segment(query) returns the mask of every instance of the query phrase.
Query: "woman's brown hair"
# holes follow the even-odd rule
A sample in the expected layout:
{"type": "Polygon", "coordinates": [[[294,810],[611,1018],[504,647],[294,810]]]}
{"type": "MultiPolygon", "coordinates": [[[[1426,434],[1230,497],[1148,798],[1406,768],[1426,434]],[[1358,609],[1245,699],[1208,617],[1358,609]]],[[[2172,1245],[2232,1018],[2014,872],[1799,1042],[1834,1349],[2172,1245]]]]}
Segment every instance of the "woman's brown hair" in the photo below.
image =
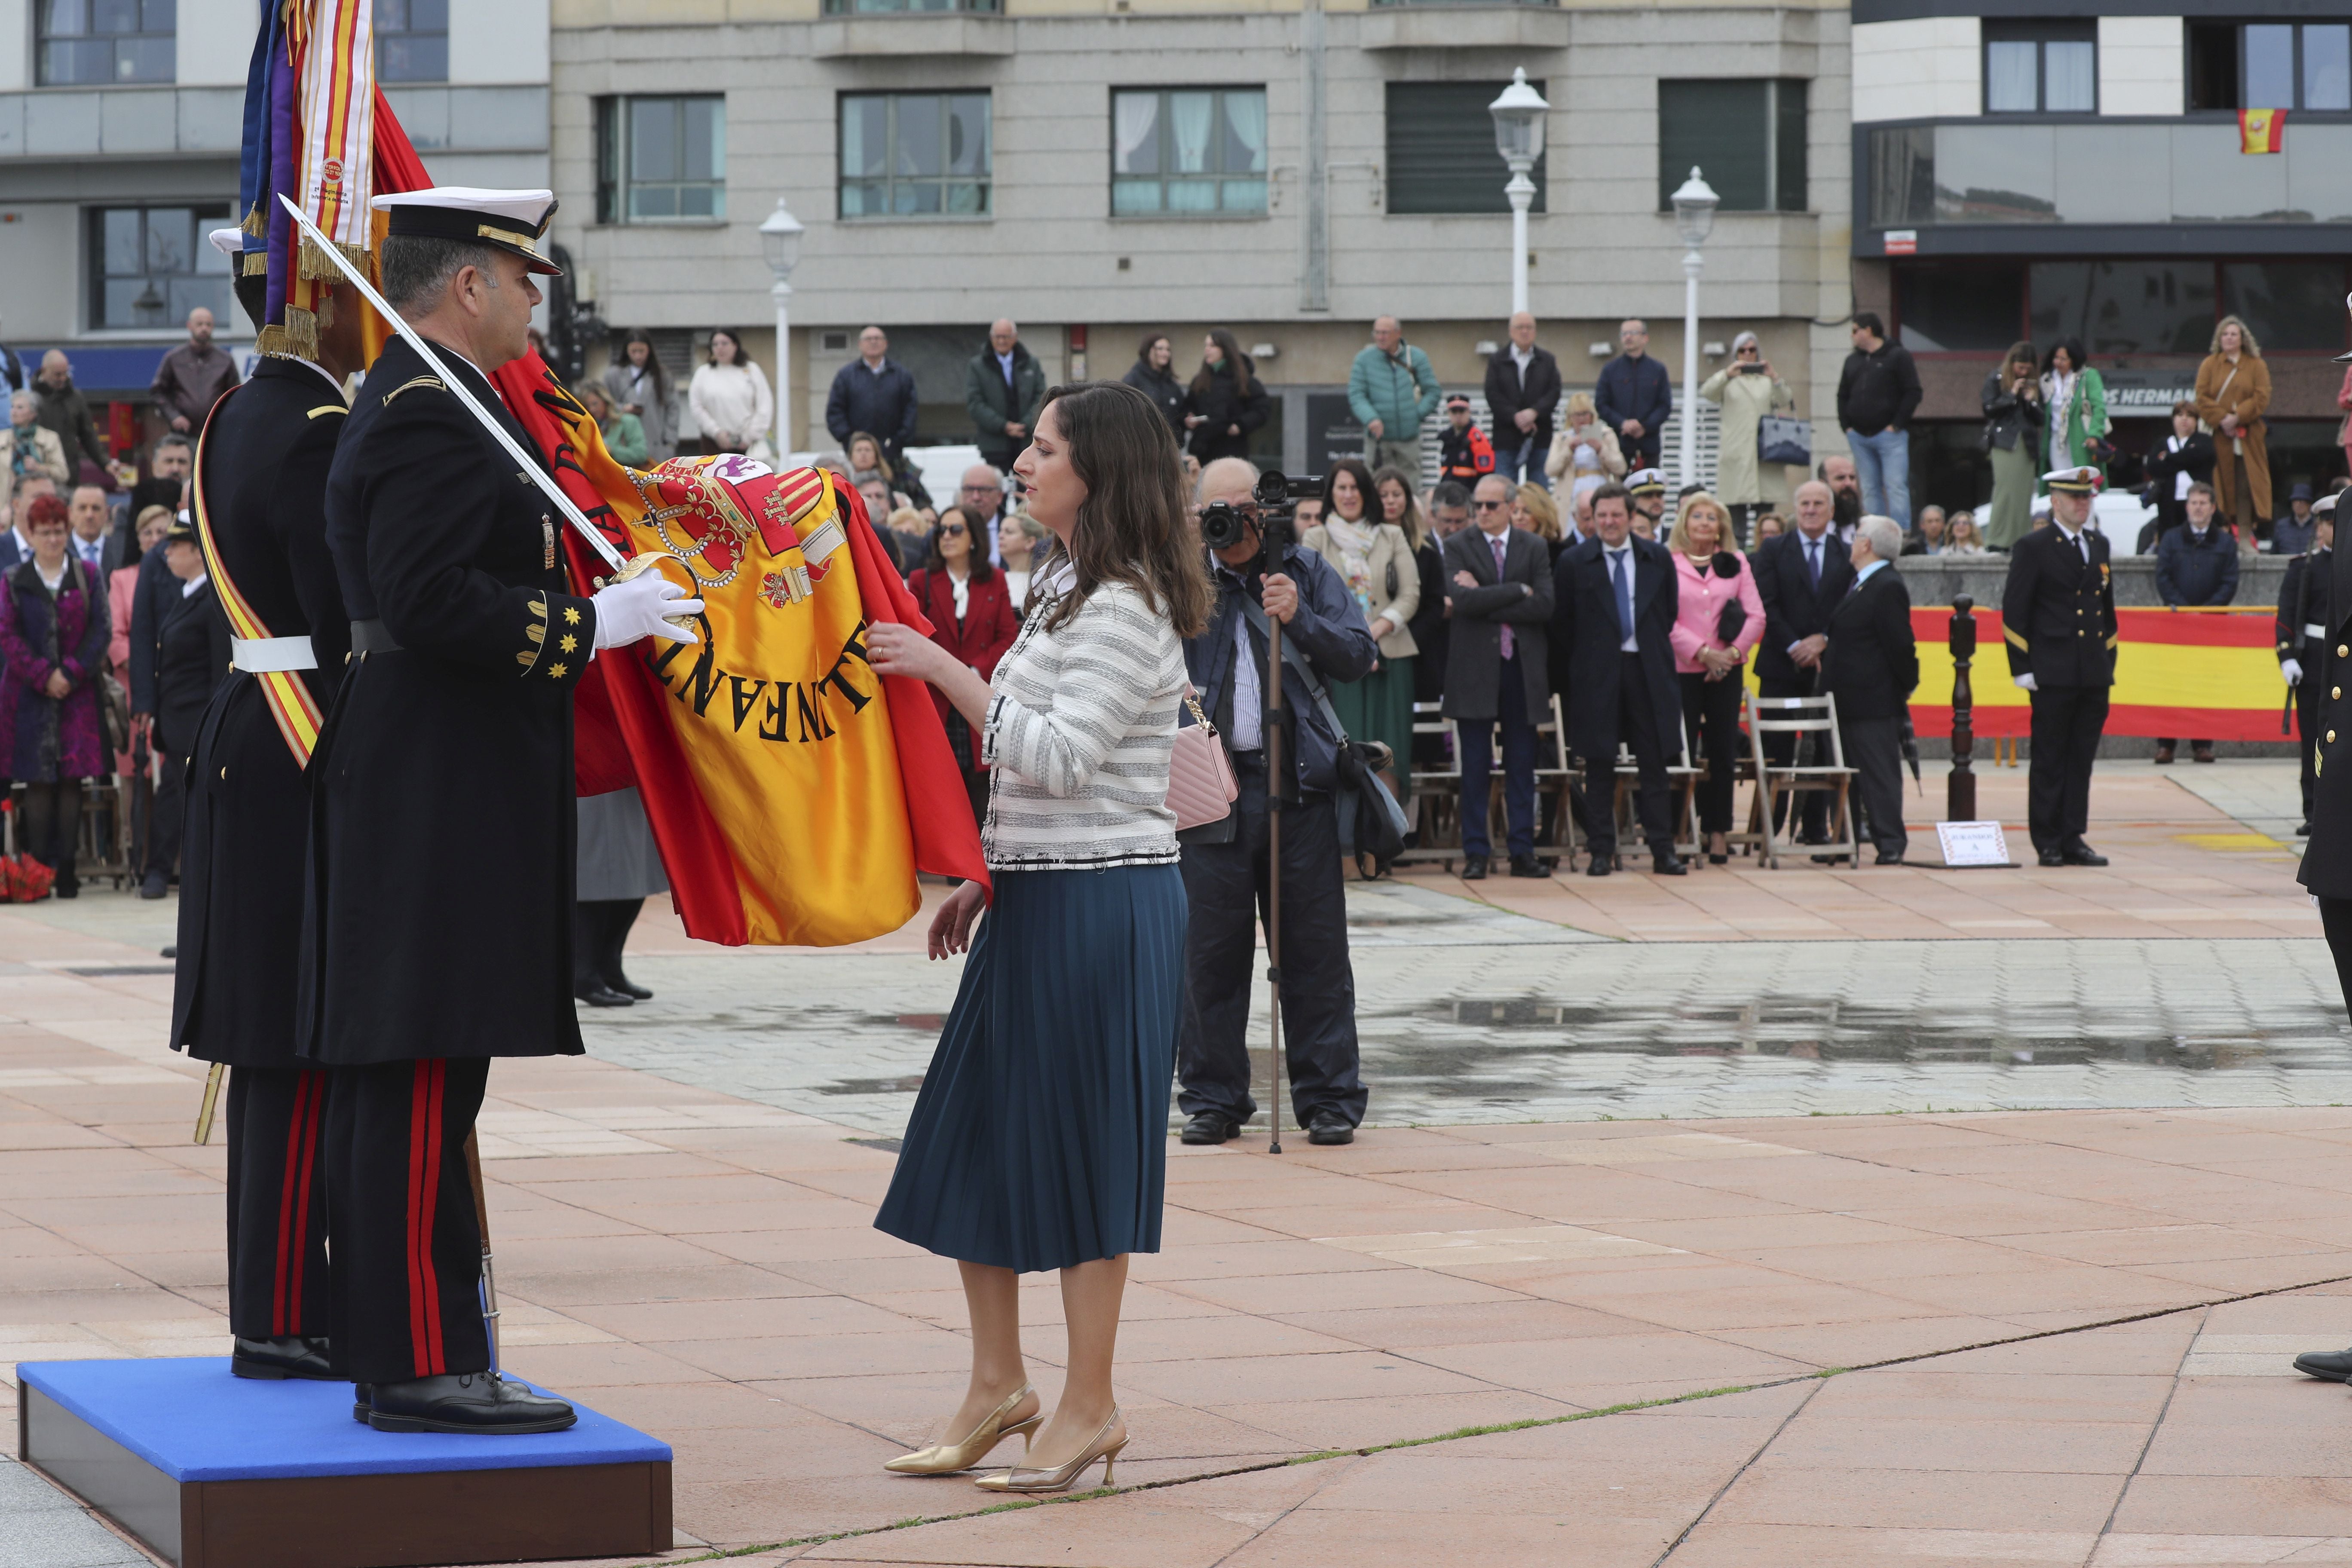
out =
{"type": "MultiPolygon", "coordinates": [[[[1180,637],[1192,638],[1205,628],[1212,597],[1205,566],[1191,525],[1187,493],[1172,430],[1156,404],[1147,395],[1120,382],[1095,381],[1054,386],[1047,392],[1038,417],[1052,409],[1071,464],[1087,491],[1071,531],[1069,554],[1077,574],[1075,591],[1063,596],[1045,626],[1050,632],[1073,616],[1096,587],[1107,582],[1121,582],[1139,591],[1155,612],[1166,616],[1180,637]]],[[[1057,548],[1033,568],[1040,582],[1051,574],[1057,548]]]]}
{"type": "MultiPolygon", "coordinates": [[[[1217,344],[1223,354],[1223,362],[1234,376],[1235,395],[1246,397],[1257,391],[1250,356],[1242,350],[1235,336],[1227,329],[1213,329],[1206,336],[1217,344]]],[[[1213,384],[1214,371],[1204,358],[1203,363],[1191,384],[1191,389],[1196,394],[1206,394],[1213,384]]]]}
{"type": "Polygon", "coordinates": [[[938,525],[928,531],[926,570],[935,574],[947,572],[948,563],[940,547],[946,527],[951,518],[964,527],[968,543],[967,570],[970,583],[986,583],[992,575],[988,545],[982,531],[989,522],[960,504],[951,504],[940,513],[938,525]]]}
{"type": "Polygon", "coordinates": [[[2011,345],[2002,362],[2003,380],[2014,387],[2017,379],[2013,374],[2020,365],[2027,366],[2030,378],[2039,373],[2040,354],[2030,341],[2019,341],[2011,345]]]}
{"type": "Polygon", "coordinates": [[[1398,485],[1404,496],[1405,505],[1398,523],[1411,549],[1417,551],[1428,531],[1412,476],[1402,468],[1392,466],[1383,466],[1373,474],[1366,514],[1368,520],[1375,526],[1386,524],[1386,500],[1380,493],[1381,485],[1392,482],[1398,485]]]}

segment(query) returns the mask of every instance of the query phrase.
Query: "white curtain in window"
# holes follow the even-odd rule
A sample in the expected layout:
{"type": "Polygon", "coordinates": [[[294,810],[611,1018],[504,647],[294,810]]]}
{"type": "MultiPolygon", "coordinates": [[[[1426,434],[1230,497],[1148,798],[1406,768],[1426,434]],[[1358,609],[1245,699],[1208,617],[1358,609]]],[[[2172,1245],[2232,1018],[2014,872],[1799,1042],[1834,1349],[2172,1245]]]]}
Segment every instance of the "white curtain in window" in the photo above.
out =
{"type": "Polygon", "coordinates": [[[1154,145],[1158,115],[1159,95],[1155,92],[1118,93],[1115,105],[1115,173],[1157,173],[1157,159],[1149,154],[1157,150],[1154,145]],[[1139,162],[1138,153],[1145,154],[1139,162]]]}
{"type": "Polygon", "coordinates": [[[2045,110],[2050,112],[2092,112],[2095,108],[2095,45],[2088,40],[2051,41],[2044,45],[2045,110]]]}
{"type": "Polygon", "coordinates": [[[2032,41],[1997,40],[1986,45],[1986,105],[1991,112],[2035,112],[2039,108],[2037,87],[2037,44],[2032,41]]]}
{"type": "Polygon", "coordinates": [[[1229,91],[1224,98],[1225,114],[1230,134],[1243,156],[1230,161],[1223,173],[1261,173],[1266,169],[1266,102],[1264,91],[1229,91]]]}
{"type": "Polygon", "coordinates": [[[1195,174],[1206,172],[1205,156],[1213,121],[1213,96],[1204,92],[1181,92],[1169,94],[1171,127],[1175,142],[1176,173],[1195,174]]]}

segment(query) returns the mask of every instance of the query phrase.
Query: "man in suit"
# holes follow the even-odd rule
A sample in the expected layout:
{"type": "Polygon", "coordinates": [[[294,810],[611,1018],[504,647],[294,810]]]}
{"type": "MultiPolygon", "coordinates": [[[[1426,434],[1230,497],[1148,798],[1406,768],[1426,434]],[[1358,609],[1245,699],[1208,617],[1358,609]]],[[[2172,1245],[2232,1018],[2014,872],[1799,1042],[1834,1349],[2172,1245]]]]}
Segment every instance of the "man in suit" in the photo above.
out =
{"type": "MultiPolygon", "coordinates": [[[[2191,484],[2186,500],[2187,523],[2164,531],[2157,542],[2156,585],[2159,598],[2167,607],[2225,605],[2233,601],[2241,580],[2237,541],[2227,528],[2215,526],[2218,503],[2211,486],[2200,482],[2191,484]]],[[[2175,762],[2176,739],[2163,736],[2156,740],[2155,762],[2164,765],[2175,762]]],[[[2191,737],[2192,755],[2198,763],[2216,761],[2211,740],[2191,737]]]]}
{"type": "Polygon", "coordinates": [[[2313,506],[2314,540],[2312,551],[2289,561],[2278,596],[2276,649],[2282,674],[2294,693],[2298,741],[2303,821],[2297,836],[2310,837],[2315,788],[2315,764],[2322,685],[2318,675],[2325,662],[2333,580],[2333,516],[2339,497],[2330,494],[2313,506]]]}
{"type": "Polygon", "coordinates": [[[107,492],[99,487],[87,485],[75,488],[68,504],[71,548],[96,582],[106,583],[113,571],[123,564],[124,537],[118,531],[109,534],[111,515],[107,492]]]}
{"type": "Polygon", "coordinates": [[[1869,515],[1860,521],[1851,555],[1855,581],[1831,612],[1819,685],[1836,700],[1839,736],[1846,764],[1856,770],[1854,788],[1879,866],[1901,865],[1908,844],[1903,818],[1901,734],[1909,695],[1917,684],[1919,671],[1907,590],[1893,563],[1903,548],[1903,531],[1892,519],[1869,515]]]}
{"type": "Polygon", "coordinates": [[[2042,867],[2107,865],[2085,842],[2090,776],[2111,700],[2117,628],[2106,539],[2086,525],[2099,471],[2087,466],[2043,475],[2051,500],[2052,525],[2028,533],[2012,550],[2003,604],[2003,622],[2013,683],[2032,694],[2029,829],[2042,867]]]}
{"type": "Polygon", "coordinates": [[[1631,499],[1620,486],[1605,485],[1592,493],[1595,534],[1562,554],[1555,568],[1553,638],[1560,656],[1555,681],[1567,697],[1568,744],[1584,761],[1591,876],[1606,876],[1615,869],[1614,778],[1621,741],[1633,756],[1637,768],[1636,808],[1658,875],[1685,876],[1686,868],[1675,851],[1666,767],[1682,751],[1682,700],[1671,637],[1679,608],[1675,570],[1666,546],[1633,535],[1631,499]]]}
{"type": "MultiPolygon", "coordinates": [[[[1835,501],[1829,485],[1818,479],[1801,484],[1794,495],[1795,530],[1765,542],[1751,560],[1766,617],[1766,632],[1755,657],[1760,696],[1767,699],[1816,695],[1830,614],[1854,581],[1848,550],[1831,531],[1835,501]]],[[[1808,792],[1800,812],[1798,842],[1812,844],[1826,842],[1827,800],[1820,792],[1808,792]]],[[[1780,732],[1765,737],[1767,761],[1776,766],[1789,766],[1796,756],[1796,735],[1780,732]]],[[[1786,796],[1776,804],[1776,828],[1785,818],[1786,796]]]]}
{"type": "Polygon", "coordinates": [[[1553,583],[1547,547],[1537,534],[1511,527],[1509,509],[1515,487],[1498,475],[1487,475],[1475,488],[1471,513],[1475,525],[1447,538],[1441,552],[1450,623],[1443,716],[1457,722],[1464,879],[1484,879],[1493,853],[1488,825],[1494,729],[1501,728],[1510,875],[1538,879],[1549,873],[1534,854],[1535,726],[1549,718],[1547,628],[1553,613],[1553,583]]]}
{"type": "Polygon", "coordinates": [[[1516,482],[1547,483],[1542,464],[1552,437],[1554,413],[1562,394],[1562,384],[1555,356],[1536,344],[1537,323],[1531,313],[1521,311],[1509,318],[1507,345],[1489,358],[1484,389],[1492,417],[1496,472],[1516,482]]]}

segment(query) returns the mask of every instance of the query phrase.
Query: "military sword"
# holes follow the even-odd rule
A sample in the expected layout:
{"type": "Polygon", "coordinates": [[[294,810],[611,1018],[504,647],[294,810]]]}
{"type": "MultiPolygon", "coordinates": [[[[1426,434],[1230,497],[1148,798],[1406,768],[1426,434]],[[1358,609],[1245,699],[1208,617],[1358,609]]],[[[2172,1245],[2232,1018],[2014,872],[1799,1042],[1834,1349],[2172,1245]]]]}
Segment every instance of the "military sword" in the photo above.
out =
{"type": "Polygon", "coordinates": [[[215,1062],[209,1068],[193,1140],[196,1145],[209,1144],[216,1108],[218,1093],[224,1076],[226,1063],[215,1062]]]}
{"type": "Polygon", "coordinates": [[[583,540],[615,574],[610,581],[623,581],[639,574],[664,558],[659,552],[649,552],[632,559],[623,555],[543,468],[538,457],[528,453],[449,370],[434,348],[400,316],[335,244],[325,237],[292,199],[281,193],[278,199],[318,250],[330,258],[340,272],[404,340],[415,349],[451,392],[557,508],[583,540]]]}
{"type": "Polygon", "coordinates": [[[479,1157],[478,1130],[469,1130],[465,1148],[470,1176],[480,1238],[481,1271],[478,1284],[493,1374],[502,1375],[499,1307],[488,1213],[486,1187],[479,1157]]]}

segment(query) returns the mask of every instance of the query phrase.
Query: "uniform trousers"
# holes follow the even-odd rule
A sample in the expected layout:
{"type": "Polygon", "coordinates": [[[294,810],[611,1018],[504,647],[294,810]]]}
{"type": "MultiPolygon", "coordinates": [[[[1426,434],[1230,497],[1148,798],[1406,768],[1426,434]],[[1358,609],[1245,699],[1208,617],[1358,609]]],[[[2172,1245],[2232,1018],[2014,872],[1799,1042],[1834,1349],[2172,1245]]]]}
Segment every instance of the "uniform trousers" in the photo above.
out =
{"type": "Polygon", "coordinates": [[[184,782],[188,758],[157,750],[159,775],[151,795],[145,842],[146,857],[144,870],[159,870],[170,877],[177,872],[186,810],[184,782]]]}
{"type": "MultiPolygon", "coordinates": [[[[1787,822],[1791,795],[1799,798],[1799,842],[1818,843],[1826,841],[1829,803],[1827,791],[1809,790],[1801,792],[1784,790],[1775,801],[1773,826],[1776,831],[1787,822]]],[[[1797,679],[1759,679],[1759,697],[1767,699],[1815,696],[1818,670],[1800,668],[1797,679]]],[[[1763,748],[1769,766],[1786,767],[1797,764],[1801,735],[1792,731],[1772,731],[1763,736],[1763,748]]],[[[1818,742],[1813,735],[1802,735],[1809,766],[1822,760],[1816,754],[1818,742]]]]}
{"type": "MultiPolygon", "coordinates": [[[[1212,1110],[1244,1124],[1256,1112],[1249,1043],[1253,973],[1258,964],[1254,937],[1270,893],[1266,783],[1262,752],[1238,758],[1234,833],[1230,843],[1186,845],[1181,866],[1190,912],[1186,933],[1186,991],[1177,1042],[1179,1104],[1188,1116],[1212,1110]]],[[[1284,806],[1281,812],[1283,1024],[1286,1057],[1297,1123],[1306,1126],[1318,1110],[1336,1111],[1352,1126],[1361,1122],[1369,1096],[1361,1079],[1340,854],[1334,804],[1318,795],[1284,806]]]]}
{"type": "Polygon", "coordinates": [[[323,1069],[235,1067],[228,1073],[226,1114],[229,1318],[233,1335],[256,1340],[327,1334],[331,1317],[325,1159],[320,1156],[321,1134],[331,1075],[323,1069]]]}
{"type": "MultiPolygon", "coordinates": [[[[1654,706],[1648,699],[1641,654],[1621,652],[1616,732],[1636,764],[1635,814],[1654,856],[1672,852],[1674,840],[1665,740],[1657,733],[1654,706]]],[[[1596,858],[1616,853],[1616,826],[1614,807],[1617,758],[1585,757],[1588,831],[1591,851],[1596,858]]],[[[1679,741],[1673,754],[1680,755],[1679,741]]]]}
{"type": "Polygon", "coordinates": [[[2315,658],[2306,658],[2303,680],[2294,689],[2297,731],[2303,821],[2308,825],[2313,814],[2315,782],[2315,737],[2318,731],[2321,694],[2318,660],[2315,658]]]}
{"type": "Polygon", "coordinates": [[[325,1155],[335,1240],[332,1255],[332,1331],[339,1364],[354,1382],[386,1383],[489,1370],[490,1357],[480,1295],[481,1237],[465,1150],[485,1093],[489,1058],[418,1059],[339,1068],[331,1074],[325,1155]]]}
{"type": "Polygon", "coordinates": [[[2048,687],[2031,693],[2031,754],[2029,771],[2029,833],[2038,852],[2069,848],[2081,844],[2087,828],[2088,798],[2092,771],[2111,700],[2109,687],[2048,687]]]}
{"type": "Polygon", "coordinates": [[[2352,899],[2319,897],[2316,901],[2323,923],[2323,930],[2338,973],[2341,991],[2347,1001],[2347,1014],[2352,1014],[2352,899]]]}

